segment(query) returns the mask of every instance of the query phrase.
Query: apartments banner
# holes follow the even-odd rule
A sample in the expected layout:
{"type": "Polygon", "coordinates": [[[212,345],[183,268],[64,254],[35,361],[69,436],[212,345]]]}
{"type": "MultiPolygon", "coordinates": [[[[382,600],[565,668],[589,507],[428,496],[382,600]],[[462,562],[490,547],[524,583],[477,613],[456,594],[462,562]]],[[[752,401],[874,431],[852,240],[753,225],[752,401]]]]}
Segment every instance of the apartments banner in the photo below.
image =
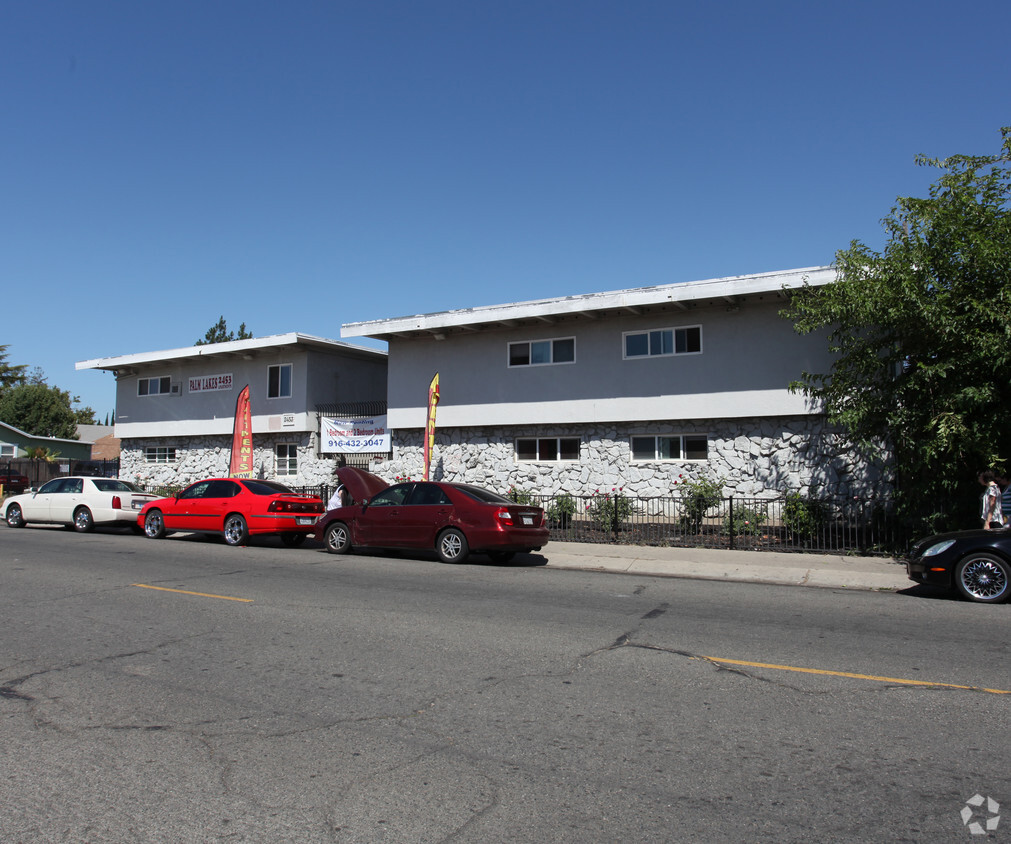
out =
{"type": "Polygon", "coordinates": [[[238,477],[249,478],[253,476],[254,467],[251,422],[251,412],[249,396],[249,387],[247,384],[238,395],[236,406],[229,471],[229,477],[238,477]]]}
{"type": "Polygon", "coordinates": [[[439,374],[436,373],[429,387],[428,396],[428,410],[424,441],[424,480],[430,480],[430,470],[434,441],[436,413],[436,407],[439,401],[439,374]]]}
{"type": "Polygon", "coordinates": [[[390,451],[390,433],[387,427],[387,415],[354,419],[338,419],[321,417],[320,438],[320,453],[381,453],[390,451]]]}

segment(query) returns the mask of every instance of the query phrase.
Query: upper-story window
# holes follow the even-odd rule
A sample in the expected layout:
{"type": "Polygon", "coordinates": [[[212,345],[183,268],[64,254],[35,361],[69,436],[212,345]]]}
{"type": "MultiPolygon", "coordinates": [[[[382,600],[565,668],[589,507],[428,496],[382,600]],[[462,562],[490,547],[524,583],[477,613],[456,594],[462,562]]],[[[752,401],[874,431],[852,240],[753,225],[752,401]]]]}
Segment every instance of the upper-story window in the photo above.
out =
{"type": "Polygon", "coordinates": [[[508,344],[508,363],[509,367],[571,363],[575,362],[575,337],[569,337],[545,340],[513,342],[508,344]]]}
{"type": "Polygon", "coordinates": [[[138,384],[138,395],[141,396],[167,394],[171,392],[171,380],[169,376],[164,377],[146,378],[139,379],[138,384]]]}
{"type": "Polygon", "coordinates": [[[662,329],[640,332],[624,332],[624,358],[679,355],[677,354],[697,354],[702,352],[701,326],[686,326],[688,327],[662,329]]]}
{"type": "Polygon", "coordinates": [[[268,366],[268,385],[267,398],[289,398],[292,394],[292,364],[281,364],[268,366]]]}

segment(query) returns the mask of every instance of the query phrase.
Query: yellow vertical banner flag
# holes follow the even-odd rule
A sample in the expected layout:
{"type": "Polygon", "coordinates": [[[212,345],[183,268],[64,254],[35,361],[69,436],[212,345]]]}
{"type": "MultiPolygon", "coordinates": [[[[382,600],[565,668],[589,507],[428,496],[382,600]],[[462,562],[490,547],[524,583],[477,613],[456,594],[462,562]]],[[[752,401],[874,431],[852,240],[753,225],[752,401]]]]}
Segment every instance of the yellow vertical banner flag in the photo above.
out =
{"type": "Polygon", "coordinates": [[[429,385],[427,419],[424,440],[424,481],[430,480],[430,470],[434,443],[436,408],[440,398],[439,385],[439,376],[437,372],[429,385]]]}
{"type": "Polygon", "coordinates": [[[239,394],[236,403],[229,471],[229,477],[237,477],[252,478],[254,466],[253,455],[249,388],[247,384],[239,394]]]}

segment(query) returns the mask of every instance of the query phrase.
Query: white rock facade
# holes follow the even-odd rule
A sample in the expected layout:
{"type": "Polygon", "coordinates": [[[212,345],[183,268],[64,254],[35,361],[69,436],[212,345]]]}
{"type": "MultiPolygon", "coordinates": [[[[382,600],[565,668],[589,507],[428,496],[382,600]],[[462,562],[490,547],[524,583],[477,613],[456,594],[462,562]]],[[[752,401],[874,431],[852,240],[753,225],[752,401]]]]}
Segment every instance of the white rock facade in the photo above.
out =
{"type": "MultiPolygon", "coordinates": [[[[843,437],[818,417],[789,417],[781,419],[717,420],[704,425],[670,422],[630,426],[578,425],[566,430],[515,430],[505,427],[470,428],[436,432],[432,479],[472,483],[503,492],[512,487],[540,495],[570,494],[576,496],[617,488],[634,497],[667,497],[683,482],[705,477],[722,483],[724,496],[775,498],[791,491],[837,501],[855,498],[881,498],[891,494],[891,481],[880,465],[853,451],[843,437]],[[707,434],[708,460],[645,462],[631,460],[630,437],[641,434],[707,434]],[[516,436],[579,437],[581,444],[579,461],[528,463],[515,460],[516,436]]],[[[145,446],[166,446],[165,441],[123,441],[120,476],[151,488],[182,486],[205,477],[227,475],[231,437],[188,438],[175,444],[176,463],[146,463],[145,446]]],[[[257,477],[279,480],[293,486],[312,486],[332,482],[336,456],[317,454],[317,435],[304,433],[299,440],[289,435],[256,435],[254,453],[257,477]],[[298,473],[295,477],[275,473],[276,443],[297,441],[298,473]]],[[[405,476],[420,478],[423,474],[423,430],[402,430],[393,432],[393,456],[370,463],[369,470],[388,480],[405,476]]]]}

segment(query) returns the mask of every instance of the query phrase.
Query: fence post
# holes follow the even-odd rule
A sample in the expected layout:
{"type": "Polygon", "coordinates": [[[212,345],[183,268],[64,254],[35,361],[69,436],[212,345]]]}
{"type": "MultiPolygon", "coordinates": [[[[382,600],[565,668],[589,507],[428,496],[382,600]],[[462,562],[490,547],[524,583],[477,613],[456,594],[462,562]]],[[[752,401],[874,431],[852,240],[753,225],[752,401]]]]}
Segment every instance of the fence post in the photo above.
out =
{"type": "Polygon", "coordinates": [[[735,543],[733,509],[733,496],[729,497],[728,514],[729,549],[734,549],[735,543]]]}

